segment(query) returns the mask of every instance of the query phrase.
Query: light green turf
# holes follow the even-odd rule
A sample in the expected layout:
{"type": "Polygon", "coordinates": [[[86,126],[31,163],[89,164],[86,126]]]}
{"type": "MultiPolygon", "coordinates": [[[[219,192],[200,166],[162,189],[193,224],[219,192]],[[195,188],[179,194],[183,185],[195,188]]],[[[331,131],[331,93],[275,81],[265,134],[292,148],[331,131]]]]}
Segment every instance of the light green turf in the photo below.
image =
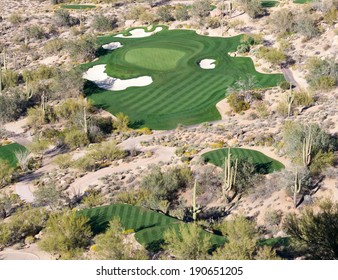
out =
{"type": "Polygon", "coordinates": [[[80,9],[92,9],[96,7],[95,5],[78,5],[74,4],[72,5],[61,5],[62,8],[67,9],[75,9],[73,10],[80,9]]]}
{"type": "Polygon", "coordinates": [[[294,3],[299,4],[303,4],[312,2],[312,0],[294,0],[294,3]]]}
{"type": "MultiPolygon", "coordinates": [[[[149,250],[154,251],[159,250],[160,246],[163,242],[163,233],[170,228],[178,229],[178,225],[183,223],[183,222],[171,217],[141,207],[125,204],[114,204],[100,207],[85,209],[78,212],[79,215],[84,215],[90,219],[91,227],[94,233],[97,234],[105,231],[108,225],[109,221],[115,217],[119,217],[122,225],[126,229],[132,229],[136,232],[135,237],[138,241],[149,250]]],[[[213,235],[207,232],[204,234],[210,234],[213,245],[219,245],[225,242],[224,237],[217,235],[213,235]]]]}
{"type": "MultiPolygon", "coordinates": [[[[122,112],[129,116],[133,128],[146,126],[155,129],[171,129],[176,128],[178,124],[189,125],[222,119],[215,104],[224,98],[228,87],[233,85],[238,79],[242,79],[250,75],[256,78],[258,87],[263,88],[276,86],[285,78],[280,74],[263,74],[256,71],[252,60],[247,57],[231,57],[227,53],[235,51],[240,43],[241,35],[229,38],[212,37],[197,35],[195,31],[187,30],[169,30],[165,28],[160,32],[146,38],[122,38],[111,36],[101,37],[97,40],[101,45],[113,42],[121,42],[123,47],[112,51],[98,50],[99,60],[80,66],[84,70],[99,64],[107,64],[106,71],[109,76],[125,79],[143,76],[152,76],[153,83],[145,87],[132,87],[122,91],[109,91],[101,89],[92,83],[87,83],[85,87],[85,93],[94,104],[114,114],[122,112]],[[215,69],[209,70],[199,68],[199,62],[206,58],[217,60],[215,69]],[[143,55],[136,56],[141,51],[143,55]],[[133,65],[130,61],[134,61],[133,65]]],[[[123,33],[128,36],[130,30],[123,33]]]]}
{"type": "Polygon", "coordinates": [[[26,150],[26,148],[25,147],[21,145],[16,143],[11,143],[13,144],[3,145],[5,146],[0,146],[0,160],[4,160],[9,162],[12,167],[16,167],[17,165],[17,160],[15,154],[16,151],[22,150],[26,150]]]}
{"type": "MultiPolygon", "coordinates": [[[[284,165],[278,161],[273,159],[258,151],[253,150],[249,149],[237,148],[231,148],[230,151],[233,157],[247,160],[251,160],[256,165],[256,169],[258,173],[266,174],[283,169],[284,165]]],[[[228,152],[228,148],[224,148],[208,152],[201,156],[208,162],[220,167],[224,166],[224,160],[226,156],[227,158],[228,152]]]]}
{"type": "Polygon", "coordinates": [[[125,54],[124,59],[129,63],[136,66],[151,70],[166,71],[171,70],[177,67],[177,64],[180,59],[185,56],[185,52],[173,49],[161,48],[148,48],[138,48],[132,49],[125,54]]]}

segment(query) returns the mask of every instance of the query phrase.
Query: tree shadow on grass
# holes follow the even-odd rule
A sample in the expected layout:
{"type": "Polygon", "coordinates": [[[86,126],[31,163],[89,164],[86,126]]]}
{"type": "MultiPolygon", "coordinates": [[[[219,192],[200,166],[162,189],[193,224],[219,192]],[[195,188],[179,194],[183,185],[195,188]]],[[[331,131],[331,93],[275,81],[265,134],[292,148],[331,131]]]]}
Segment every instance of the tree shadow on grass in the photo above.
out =
{"type": "Polygon", "coordinates": [[[271,173],[272,167],[272,163],[273,163],[271,160],[270,162],[260,163],[256,163],[254,164],[255,166],[256,173],[261,174],[266,174],[271,173]]]}
{"type": "Polygon", "coordinates": [[[95,53],[95,56],[98,57],[108,54],[109,50],[105,49],[104,49],[101,47],[97,49],[95,53]]]}
{"type": "Polygon", "coordinates": [[[129,126],[130,128],[135,129],[141,128],[145,123],[145,121],[143,120],[137,120],[132,122],[129,124],[129,126]]]}

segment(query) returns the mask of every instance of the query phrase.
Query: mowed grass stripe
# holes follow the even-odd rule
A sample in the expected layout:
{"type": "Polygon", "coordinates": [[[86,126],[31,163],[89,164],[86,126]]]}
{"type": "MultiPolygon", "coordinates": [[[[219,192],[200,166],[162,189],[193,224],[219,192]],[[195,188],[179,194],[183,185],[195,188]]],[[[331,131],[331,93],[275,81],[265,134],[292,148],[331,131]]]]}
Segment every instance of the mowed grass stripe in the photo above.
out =
{"type": "MultiPolygon", "coordinates": [[[[257,172],[264,173],[269,173],[280,170],[285,166],[278,161],[271,158],[267,156],[260,152],[253,150],[249,149],[235,148],[230,148],[230,152],[233,158],[238,158],[242,159],[247,160],[251,159],[254,164],[258,167],[257,172]]],[[[228,154],[228,148],[220,149],[205,153],[202,156],[205,160],[217,166],[222,167],[224,166],[224,160],[228,154]]]]}
{"type": "Polygon", "coordinates": [[[100,43],[119,42],[123,43],[123,48],[107,53],[100,57],[98,61],[84,65],[83,69],[102,63],[107,63],[107,73],[113,77],[128,78],[134,78],[140,76],[152,76],[153,83],[145,87],[133,87],[122,91],[114,92],[105,91],[91,87],[85,89],[87,96],[97,105],[114,114],[122,112],[128,115],[134,127],[147,126],[154,129],[168,129],[175,128],[179,122],[186,125],[220,119],[220,116],[215,106],[217,102],[224,98],[227,88],[236,81],[241,78],[251,75],[255,76],[259,87],[269,87],[277,85],[280,81],[284,80],[282,75],[274,74],[262,74],[255,71],[254,64],[250,58],[234,58],[227,55],[228,51],[235,51],[240,41],[240,36],[229,38],[222,38],[201,36],[192,31],[182,30],[164,30],[153,36],[135,39],[131,38],[126,39],[109,36],[100,38],[100,43]],[[212,58],[217,60],[217,68],[210,70],[199,69],[198,61],[205,58],[212,58]],[[185,56],[177,60],[177,64],[174,70],[171,69],[171,62],[165,54],[178,58],[174,51],[185,53],[185,56]],[[149,61],[152,49],[157,49],[158,58],[154,62],[149,61]],[[125,58],[130,50],[130,56],[137,60],[137,65],[126,62],[125,58]],[[150,51],[149,55],[137,56],[138,48],[144,52],[150,51]],[[158,66],[161,71],[147,69],[153,64],[158,66]],[[157,65],[161,62],[160,55],[163,55],[163,65],[157,65]]]}

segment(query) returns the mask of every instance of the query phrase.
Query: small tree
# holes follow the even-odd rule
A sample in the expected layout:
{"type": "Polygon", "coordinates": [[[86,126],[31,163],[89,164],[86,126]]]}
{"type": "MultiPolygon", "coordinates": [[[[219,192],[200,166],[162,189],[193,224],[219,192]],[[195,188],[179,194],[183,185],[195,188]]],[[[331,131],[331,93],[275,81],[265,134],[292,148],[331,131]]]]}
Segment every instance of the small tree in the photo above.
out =
{"type": "Polygon", "coordinates": [[[75,252],[77,250],[85,248],[90,242],[90,238],[92,235],[91,229],[89,223],[89,219],[86,217],[78,215],[74,211],[70,211],[51,215],[47,222],[44,236],[39,244],[42,249],[52,253],[57,253],[62,254],[75,252]]]}
{"type": "Polygon", "coordinates": [[[308,207],[303,210],[300,216],[293,214],[287,215],[285,222],[285,227],[288,234],[290,234],[295,250],[311,259],[332,260],[338,260],[338,204],[326,199],[318,203],[316,209],[308,207]]]}
{"type": "Polygon", "coordinates": [[[4,187],[5,186],[11,182],[13,171],[14,173],[14,168],[10,165],[8,161],[0,160],[0,188],[4,187]]]}
{"type": "Polygon", "coordinates": [[[157,14],[160,19],[161,20],[165,22],[169,22],[169,21],[173,20],[172,10],[171,6],[167,5],[158,7],[157,14]]]}
{"type": "Polygon", "coordinates": [[[172,255],[177,259],[186,260],[200,260],[208,258],[208,251],[211,247],[210,235],[202,229],[196,224],[185,224],[181,223],[177,232],[175,229],[168,229],[164,234],[164,241],[165,243],[164,248],[172,255]]]}
{"type": "Polygon", "coordinates": [[[143,249],[135,249],[132,243],[127,241],[124,234],[123,235],[124,230],[121,225],[119,218],[115,218],[109,222],[109,226],[105,233],[97,235],[94,239],[95,245],[92,246],[94,253],[96,259],[105,260],[144,260],[148,259],[147,252],[143,249]]]}
{"type": "Polygon", "coordinates": [[[30,156],[30,152],[28,150],[24,149],[21,149],[14,152],[15,156],[20,167],[23,171],[27,171],[29,163],[31,158],[30,156]]]}

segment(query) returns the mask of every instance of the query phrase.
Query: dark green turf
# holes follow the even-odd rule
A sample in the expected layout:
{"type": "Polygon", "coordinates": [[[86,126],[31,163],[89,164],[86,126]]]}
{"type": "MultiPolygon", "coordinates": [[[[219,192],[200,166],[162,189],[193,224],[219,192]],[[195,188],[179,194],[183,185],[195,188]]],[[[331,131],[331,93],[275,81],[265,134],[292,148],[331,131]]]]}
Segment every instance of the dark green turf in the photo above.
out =
{"type": "MultiPolygon", "coordinates": [[[[265,174],[280,170],[284,168],[283,164],[267,156],[260,152],[254,150],[238,148],[231,148],[230,152],[231,152],[232,156],[237,158],[244,159],[251,159],[256,166],[257,172],[260,173],[265,174]]],[[[224,160],[226,156],[227,158],[228,152],[228,148],[220,149],[208,152],[201,156],[208,162],[220,167],[224,166],[224,160]]]]}
{"type": "Polygon", "coordinates": [[[262,7],[264,8],[268,8],[275,7],[279,4],[279,1],[273,1],[265,0],[260,3],[262,3],[262,7]]]}
{"type": "Polygon", "coordinates": [[[12,167],[16,167],[17,165],[17,160],[15,155],[15,151],[21,150],[25,150],[26,149],[25,147],[21,145],[16,143],[13,143],[8,145],[2,146],[0,146],[0,160],[5,160],[9,162],[12,167]]]}
{"type": "MultiPolygon", "coordinates": [[[[105,231],[110,220],[111,220],[115,217],[119,217],[122,225],[126,229],[132,229],[136,232],[135,237],[137,241],[151,251],[158,251],[163,241],[163,234],[167,229],[172,228],[178,229],[178,225],[183,223],[183,222],[171,217],[169,217],[160,213],[140,207],[126,204],[114,204],[110,205],[82,210],[77,213],[86,216],[90,219],[91,228],[95,234],[101,233],[105,231]]],[[[213,246],[218,246],[224,243],[225,240],[222,236],[216,235],[206,232],[206,234],[210,234],[213,246]]]]}
{"type": "MultiPolygon", "coordinates": [[[[145,87],[134,87],[121,91],[109,91],[98,88],[91,82],[86,83],[85,92],[89,99],[96,105],[114,114],[122,112],[129,116],[131,122],[131,126],[135,128],[145,126],[154,129],[173,129],[179,124],[189,125],[222,119],[215,105],[225,97],[226,89],[240,79],[252,74],[257,80],[258,87],[272,87],[278,85],[285,78],[280,74],[263,74],[256,72],[252,60],[246,57],[230,57],[227,53],[235,51],[240,43],[241,35],[229,38],[210,37],[197,35],[195,31],[183,30],[170,30],[166,29],[152,36],[143,38],[120,38],[112,36],[100,37],[98,40],[101,45],[117,41],[122,43],[123,47],[112,51],[98,50],[99,60],[80,66],[84,70],[99,64],[107,64],[107,72],[110,76],[124,79],[142,76],[151,76],[154,82],[150,85],[145,87]],[[205,58],[216,59],[216,68],[211,70],[200,69],[198,62],[205,58]],[[152,57],[160,60],[155,62],[151,61],[152,57]],[[179,56],[183,52],[185,57],[179,56]]],[[[124,34],[129,34],[127,30],[124,34]]]]}
{"type": "Polygon", "coordinates": [[[67,9],[75,9],[73,10],[80,9],[92,9],[96,7],[95,5],[79,5],[73,4],[75,5],[61,5],[62,8],[67,9]]]}

